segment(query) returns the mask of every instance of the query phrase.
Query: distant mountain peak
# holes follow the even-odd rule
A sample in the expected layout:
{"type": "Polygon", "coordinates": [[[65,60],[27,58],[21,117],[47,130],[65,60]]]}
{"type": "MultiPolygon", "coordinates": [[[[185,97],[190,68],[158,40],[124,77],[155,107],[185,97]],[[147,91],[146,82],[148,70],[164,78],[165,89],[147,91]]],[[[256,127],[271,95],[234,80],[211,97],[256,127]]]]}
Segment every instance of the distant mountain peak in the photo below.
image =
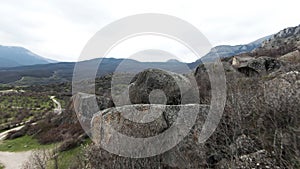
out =
{"type": "Polygon", "coordinates": [[[168,60],[167,61],[167,62],[174,63],[180,63],[180,61],[176,59],[170,59],[168,60]]]}
{"type": "Polygon", "coordinates": [[[56,61],[44,58],[34,53],[29,50],[22,47],[14,46],[6,46],[0,45],[0,67],[8,67],[25,66],[39,64],[45,64],[52,63],[56,62],[56,61]]]}

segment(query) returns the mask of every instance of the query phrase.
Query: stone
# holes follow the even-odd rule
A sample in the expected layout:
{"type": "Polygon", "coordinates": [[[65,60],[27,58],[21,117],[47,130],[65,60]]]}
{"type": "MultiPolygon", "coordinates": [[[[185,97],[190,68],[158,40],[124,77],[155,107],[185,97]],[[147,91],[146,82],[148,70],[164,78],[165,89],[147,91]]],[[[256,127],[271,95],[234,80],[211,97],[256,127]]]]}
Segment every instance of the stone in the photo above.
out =
{"type": "MultiPolygon", "coordinates": [[[[91,155],[97,156],[92,158],[97,160],[95,161],[91,160],[92,167],[99,168],[114,164],[114,168],[165,168],[201,168],[205,167],[206,161],[205,148],[204,144],[199,142],[199,137],[204,123],[209,110],[209,105],[203,105],[192,104],[184,105],[158,105],[140,104],[138,105],[129,105],[107,109],[95,114],[91,122],[91,129],[93,136],[93,141],[98,142],[91,153],[91,155]],[[121,146],[125,146],[129,149],[138,149],[139,145],[127,141],[125,145],[121,145],[123,140],[115,140],[118,136],[109,129],[102,126],[105,124],[109,124],[116,131],[124,135],[134,138],[145,138],[154,137],[158,135],[163,134],[169,129],[173,127],[175,132],[182,133],[185,129],[182,125],[176,126],[180,110],[184,112],[186,116],[189,116],[189,111],[197,110],[197,116],[192,127],[188,129],[187,136],[183,138],[180,142],[168,151],[146,158],[132,158],[124,157],[110,153],[100,148],[101,147],[106,144],[112,143],[113,147],[111,148],[117,148],[121,146]],[[134,108],[141,114],[140,117],[149,115],[149,110],[154,110],[155,119],[151,122],[145,123],[135,123],[125,118],[128,118],[124,112],[131,112],[134,108]],[[101,160],[101,163],[96,162],[101,160]],[[160,111],[160,113],[155,114],[160,111]]],[[[160,150],[168,144],[179,138],[173,137],[165,141],[161,139],[158,140],[156,150],[160,150]]],[[[153,151],[153,147],[151,145],[147,145],[143,151],[153,151]]],[[[144,153],[139,151],[135,153],[144,153]]],[[[181,121],[185,124],[187,122],[181,121]]]]}
{"type": "Polygon", "coordinates": [[[157,69],[148,69],[139,73],[134,77],[130,83],[129,88],[129,97],[132,104],[148,104],[152,101],[157,100],[157,103],[151,103],[151,104],[155,104],[159,103],[163,105],[165,101],[167,105],[176,105],[185,104],[189,101],[183,100],[184,94],[189,95],[186,99],[192,98],[191,95],[197,93],[192,91],[197,89],[191,85],[192,84],[188,78],[182,75],[175,73],[157,69]],[[160,90],[155,94],[151,95],[151,92],[155,90],[160,90]],[[148,97],[152,95],[152,100],[148,97]]]}
{"type": "Polygon", "coordinates": [[[264,87],[264,94],[266,103],[273,108],[278,110],[281,108],[285,107],[286,109],[287,105],[290,108],[299,108],[300,98],[300,87],[299,83],[300,77],[300,72],[296,71],[289,71],[291,72],[283,73],[270,80],[265,82],[264,87]]]}
{"type": "Polygon", "coordinates": [[[247,62],[240,65],[237,65],[235,66],[238,71],[246,75],[246,76],[250,76],[265,75],[269,73],[273,72],[281,68],[281,62],[274,58],[266,57],[258,57],[260,58],[252,59],[251,59],[247,62]]]}

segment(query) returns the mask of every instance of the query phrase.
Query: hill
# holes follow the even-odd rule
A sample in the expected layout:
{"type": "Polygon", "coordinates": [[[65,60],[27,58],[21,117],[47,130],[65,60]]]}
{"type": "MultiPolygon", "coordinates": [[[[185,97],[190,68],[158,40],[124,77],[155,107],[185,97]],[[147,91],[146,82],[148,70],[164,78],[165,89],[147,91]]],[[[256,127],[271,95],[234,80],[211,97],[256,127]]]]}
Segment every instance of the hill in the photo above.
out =
{"type": "Polygon", "coordinates": [[[30,65],[41,64],[46,64],[56,62],[56,61],[44,58],[24,48],[20,47],[6,46],[1,46],[0,44],[0,58],[1,62],[0,63],[0,67],[13,67],[30,65]]]}
{"type": "MultiPolygon", "coordinates": [[[[1,75],[0,83],[4,84],[25,85],[40,84],[44,84],[60,82],[71,81],[72,79],[75,62],[63,62],[59,63],[55,63],[43,65],[38,65],[26,66],[10,68],[0,68],[0,77],[1,75]]],[[[88,73],[92,72],[92,68],[98,66],[97,64],[100,60],[101,62],[98,68],[97,76],[102,76],[108,74],[108,73],[119,72],[137,73],[145,69],[150,68],[156,68],[175,72],[180,73],[187,73],[191,71],[188,68],[185,63],[179,62],[140,62],[135,60],[127,59],[103,58],[95,59],[76,63],[78,65],[85,67],[84,73],[88,73]]]]}

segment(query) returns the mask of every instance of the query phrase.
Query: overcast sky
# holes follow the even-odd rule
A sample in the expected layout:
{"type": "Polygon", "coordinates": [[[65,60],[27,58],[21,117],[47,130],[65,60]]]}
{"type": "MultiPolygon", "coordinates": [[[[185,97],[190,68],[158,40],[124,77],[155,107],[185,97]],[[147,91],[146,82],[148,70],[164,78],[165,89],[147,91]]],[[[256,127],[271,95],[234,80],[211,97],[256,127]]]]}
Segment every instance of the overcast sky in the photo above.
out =
{"type": "MultiPolygon", "coordinates": [[[[203,1],[199,0],[190,1],[186,0],[150,0],[146,1],[140,0],[79,0],[51,0],[46,1],[36,0],[28,0],[24,1],[16,0],[5,1],[0,1],[0,44],[11,46],[22,46],[41,56],[61,61],[76,61],[78,58],[84,46],[93,35],[104,26],[118,19],[135,14],[144,13],[159,13],[172,15],[185,20],[197,27],[209,40],[213,46],[224,44],[235,45],[248,43],[262,37],[275,33],[284,28],[299,25],[300,19],[299,8],[300,4],[298,0],[273,1],[261,0],[242,1],[238,0],[207,0],[203,1]]],[[[140,42],[127,43],[135,46],[147,48],[147,44],[144,44],[140,42]]],[[[159,44],[156,40],[155,44],[159,46],[164,50],[164,45],[162,40],[159,44]]],[[[182,60],[188,62],[193,61],[193,57],[188,58],[182,60]]],[[[128,57],[126,56],[118,56],[112,55],[112,57],[128,57]]]]}

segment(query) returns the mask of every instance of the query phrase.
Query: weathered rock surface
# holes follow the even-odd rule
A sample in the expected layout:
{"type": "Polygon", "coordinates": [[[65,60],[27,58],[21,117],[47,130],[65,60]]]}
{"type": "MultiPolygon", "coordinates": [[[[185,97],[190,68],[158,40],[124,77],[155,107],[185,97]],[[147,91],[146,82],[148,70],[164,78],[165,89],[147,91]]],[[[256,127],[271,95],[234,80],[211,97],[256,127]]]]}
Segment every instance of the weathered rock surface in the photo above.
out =
{"type": "Polygon", "coordinates": [[[286,62],[290,64],[296,64],[300,63],[300,54],[299,50],[295,50],[295,51],[288,53],[278,58],[280,60],[284,62],[286,62]]]}
{"type": "Polygon", "coordinates": [[[300,50],[300,25],[297,25],[299,26],[287,28],[273,35],[270,39],[265,41],[260,48],[258,48],[253,52],[252,53],[256,56],[268,56],[274,58],[276,58],[296,50],[300,50]]]}
{"type": "MultiPolygon", "coordinates": [[[[185,104],[188,102],[182,98],[184,94],[188,94],[189,96],[184,98],[193,98],[190,96],[196,92],[190,91],[194,89],[191,84],[189,79],[182,75],[157,69],[148,69],[139,73],[133,78],[129,87],[129,97],[132,104],[150,104],[151,102],[151,96],[153,97],[152,101],[155,102],[151,104],[164,104],[165,101],[167,105],[172,105],[185,104]],[[155,90],[159,90],[162,93],[150,93],[155,90]],[[182,103],[182,101],[185,102],[186,103],[182,103]]],[[[196,103],[195,101],[191,103],[196,103]]]]}
{"type": "MultiPolygon", "coordinates": [[[[187,136],[172,149],[152,157],[138,159],[123,157],[109,153],[101,148],[96,146],[92,148],[94,153],[90,153],[95,161],[91,160],[91,165],[96,168],[112,168],[111,165],[115,168],[161,168],[165,167],[174,168],[204,168],[206,163],[205,149],[203,144],[198,140],[205,120],[209,110],[209,106],[203,105],[189,104],[191,105],[135,105],[119,107],[107,109],[96,114],[94,116],[91,123],[92,129],[93,139],[102,145],[111,143],[115,146],[112,148],[119,148],[125,145],[129,152],[134,148],[138,149],[140,145],[129,142],[122,144],[124,140],[118,140],[119,137],[114,132],[107,132],[103,126],[104,124],[108,124],[114,128],[118,132],[130,137],[139,138],[145,138],[154,137],[163,133],[177,124],[180,124],[171,131],[184,134],[183,133],[185,129],[183,125],[188,122],[182,121],[184,124],[178,123],[178,118],[180,110],[184,112],[184,116],[191,116],[192,112],[189,115],[189,111],[197,111],[197,116],[194,124],[191,130],[188,130],[187,136]],[[140,114],[138,119],[144,119],[140,117],[150,118],[157,117],[151,122],[138,124],[126,119],[126,112],[130,112],[135,108],[140,114]],[[150,110],[154,110],[151,114],[150,110]],[[148,117],[150,113],[152,117],[148,117]]],[[[142,151],[153,151],[155,149],[159,151],[169,144],[171,144],[175,141],[181,138],[173,137],[166,140],[161,139],[157,140],[159,144],[158,144],[153,148],[151,145],[142,151]]],[[[138,152],[142,154],[144,152],[138,152]]]]}
{"type": "Polygon", "coordinates": [[[295,107],[299,107],[300,105],[300,72],[296,71],[289,71],[291,72],[284,73],[273,79],[266,82],[264,87],[265,91],[265,97],[266,103],[276,110],[280,109],[281,107],[292,106],[291,108],[295,106],[295,107]]]}
{"type": "Polygon", "coordinates": [[[258,57],[260,58],[253,59],[241,65],[238,65],[236,66],[237,70],[244,74],[248,76],[263,75],[267,74],[268,73],[273,72],[279,69],[280,69],[281,65],[280,61],[276,60],[278,59],[267,57],[258,57]]]}

